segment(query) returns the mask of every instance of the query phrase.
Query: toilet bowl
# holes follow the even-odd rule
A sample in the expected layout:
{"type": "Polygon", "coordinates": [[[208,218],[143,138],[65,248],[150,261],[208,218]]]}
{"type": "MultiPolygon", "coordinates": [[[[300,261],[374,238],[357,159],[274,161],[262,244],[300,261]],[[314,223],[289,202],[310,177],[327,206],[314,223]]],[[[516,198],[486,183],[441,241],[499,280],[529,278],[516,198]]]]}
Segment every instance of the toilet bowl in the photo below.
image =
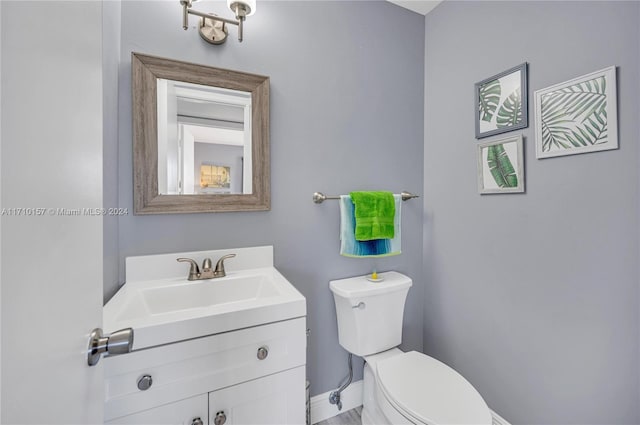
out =
{"type": "Polygon", "coordinates": [[[404,424],[492,424],[492,417],[490,411],[480,394],[462,375],[443,363],[429,356],[413,351],[405,353],[396,348],[385,352],[365,357],[364,386],[362,421],[363,425],[404,424]]]}
{"type": "Polygon", "coordinates": [[[363,376],[364,383],[362,421],[363,425],[373,425],[426,424],[430,425],[465,424],[492,425],[491,412],[480,394],[464,377],[444,363],[416,351],[404,352],[397,348],[401,341],[403,312],[406,296],[412,283],[411,278],[396,272],[387,272],[377,275],[382,279],[372,283],[366,276],[330,281],[330,288],[334,295],[338,320],[339,343],[350,352],[363,357],[365,361],[363,376]]]}

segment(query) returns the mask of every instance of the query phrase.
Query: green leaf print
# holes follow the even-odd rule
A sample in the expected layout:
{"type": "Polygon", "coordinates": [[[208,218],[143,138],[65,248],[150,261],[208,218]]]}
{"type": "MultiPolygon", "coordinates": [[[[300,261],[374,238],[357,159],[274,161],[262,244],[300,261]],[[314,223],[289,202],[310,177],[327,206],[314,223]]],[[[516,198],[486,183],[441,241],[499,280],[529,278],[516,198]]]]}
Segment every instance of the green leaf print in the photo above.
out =
{"type": "Polygon", "coordinates": [[[499,80],[494,80],[483,85],[479,89],[479,105],[480,119],[487,122],[490,122],[497,108],[501,94],[501,86],[499,80]]]}
{"type": "Polygon", "coordinates": [[[502,144],[488,146],[487,157],[487,163],[490,171],[496,183],[500,188],[511,187],[517,187],[518,183],[518,179],[514,168],[502,144]]]}
{"type": "Polygon", "coordinates": [[[515,125],[522,121],[522,101],[520,88],[518,88],[507,97],[499,109],[496,121],[496,125],[500,128],[505,127],[510,127],[515,125]]]}
{"type": "Polygon", "coordinates": [[[607,142],[606,80],[604,76],[595,79],[582,82],[542,95],[541,100],[541,118],[543,142],[542,148],[543,152],[549,152],[552,148],[563,149],[590,146],[607,142]]]}

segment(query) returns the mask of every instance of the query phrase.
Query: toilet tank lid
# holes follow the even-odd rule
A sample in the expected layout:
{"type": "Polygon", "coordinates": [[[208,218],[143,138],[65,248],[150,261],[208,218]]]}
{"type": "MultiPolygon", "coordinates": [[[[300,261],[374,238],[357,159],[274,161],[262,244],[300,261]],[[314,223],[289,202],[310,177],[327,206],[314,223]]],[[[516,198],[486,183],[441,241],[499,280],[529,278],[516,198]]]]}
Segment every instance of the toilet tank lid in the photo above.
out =
{"type": "Polygon", "coordinates": [[[412,285],[412,280],[407,276],[394,271],[387,271],[389,272],[378,273],[379,280],[374,282],[367,279],[371,275],[360,276],[344,279],[330,281],[330,290],[336,294],[345,298],[351,298],[382,294],[396,291],[408,288],[412,285]]]}

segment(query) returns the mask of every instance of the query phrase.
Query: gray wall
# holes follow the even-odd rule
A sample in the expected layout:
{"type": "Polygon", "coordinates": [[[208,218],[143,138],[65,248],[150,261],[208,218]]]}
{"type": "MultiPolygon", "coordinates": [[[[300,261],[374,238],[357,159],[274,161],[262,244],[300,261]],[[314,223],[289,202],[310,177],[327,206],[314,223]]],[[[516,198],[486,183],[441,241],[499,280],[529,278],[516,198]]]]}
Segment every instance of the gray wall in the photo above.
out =
{"type": "MultiPolygon", "coordinates": [[[[108,209],[118,207],[118,93],[118,80],[120,56],[121,32],[121,0],[111,0],[102,2],[102,52],[103,74],[103,207],[108,209]]],[[[104,293],[105,299],[112,296],[118,286],[119,276],[118,216],[108,216],[103,216],[103,271],[104,293]]]]}
{"type": "MultiPolygon", "coordinates": [[[[334,389],[346,373],[346,352],[338,344],[334,304],[328,286],[329,280],[368,273],[372,269],[401,271],[415,278],[405,313],[404,348],[421,350],[423,345],[422,202],[408,202],[403,205],[403,255],[379,260],[342,258],[339,254],[339,210],[335,200],[318,206],[311,201],[314,190],[332,194],[375,189],[422,192],[424,54],[424,17],[386,2],[259,2],[257,13],[246,21],[244,43],[238,44],[233,26],[227,44],[216,47],[203,42],[195,30],[182,31],[180,5],[173,1],[122,2],[122,41],[119,83],[119,142],[118,181],[119,206],[132,209],[132,152],[130,55],[133,51],[265,75],[271,77],[271,133],[272,209],[268,212],[141,216],[128,215],[119,220],[119,277],[124,280],[124,257],[134,255],[264,245],[274,245],[276,267],[307,297],[308,325],[311,329],[307,361],[312,395],[334,389]]],[[[228,16],[225,3],[197,2],[196,8],[228,16]]],[[[106,281],[104,297],[108,299],[118,287],[106,281]]]]}
{"type": "Polygon", "coordinates": [[[490,406],[513,423],[600,423],[638,423],[639,334],[638,259],[638,206],[639,124],[640,2],[474,2],[446,1],[426,17],[424,204],[425,208],[424,266],[425,292],[425,352],[455,367],[480,390],[490,406]],[[525,61],[529,63],[529,96],[539,89],[612,65],[618,65],[619,150],[535,160],[533,104],[530,100],[529,127],[521,132],[525,138],[526,194],[478,195],[476,184],[476,143],[474,136],[474,83],[525,61]]]}

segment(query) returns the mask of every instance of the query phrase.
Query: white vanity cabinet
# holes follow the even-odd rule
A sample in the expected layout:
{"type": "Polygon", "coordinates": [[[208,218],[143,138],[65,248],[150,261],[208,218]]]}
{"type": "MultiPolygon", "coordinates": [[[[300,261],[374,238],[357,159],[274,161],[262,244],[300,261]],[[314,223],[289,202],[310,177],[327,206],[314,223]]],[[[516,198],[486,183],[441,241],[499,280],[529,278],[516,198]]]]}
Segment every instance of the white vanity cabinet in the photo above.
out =
{"type": "Polygon", "coordinates": [[[216,417],[224,417],[224,425],[247,425],[251,424],[270,425],[303,425],[306,419],[305,392],[300,390],[300,383],[305,381],[305,366],[293,369],[247,382],[234,386],[209,393],[209,424],[216,424],[216,417]]]}
{"type": "Polygon", "coordinates": [[[305,317],[292,319],[135,351],[124,355],[104,358],[105,380],[105,422],[111,424],[139,424],[228,425],[257,424],[299,425],[305,423],[305,386],[306,332],[305,317]]]}
{"type": "Polygon", "coordinates": [[[107,424],[130,425],[148,424],[161,425],[202,425],[207,424],[208,408],[207,395],[201,395],[143,411],[111,420],[106,422],[107,424]]]}
{"type": "Polygon", "coordinates": [[[306,300],[297,290],[273,265],[273,246],[242,248],[131,257],[126,258],[126,283],[104,307],[104,329],[106,335],[121,329],[133,328],[132,352],[120,355],[111,355],[103,358],[105,379],[105,423],[112,424],[224,425],[305,424],[306,300]],[[197,264],[210,264],[217,259],[227,258],[225,275],[212,279],[188,280],[186,266],[177,258],[188,258],[197,264]]]}

